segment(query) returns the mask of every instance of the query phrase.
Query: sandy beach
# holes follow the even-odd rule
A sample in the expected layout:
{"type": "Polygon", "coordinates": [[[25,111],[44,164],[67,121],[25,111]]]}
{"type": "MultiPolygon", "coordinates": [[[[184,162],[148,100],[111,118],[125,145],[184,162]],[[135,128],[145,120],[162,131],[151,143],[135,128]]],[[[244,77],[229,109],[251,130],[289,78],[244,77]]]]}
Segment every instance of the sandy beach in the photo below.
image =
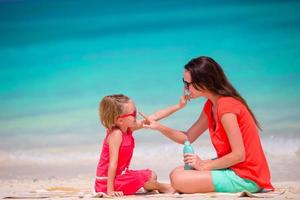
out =
{"type": "MultiPolygon", "coordinates": [[[[0,198],[11,198],[26,199],[30,198],[39,199],[43,198],[60,199],[76,199],[83,198],[87,199],[91,198],[95,195],[93,191],[95,167],[98,161],[97,146],[89,150],[77,147],[77,149],[70,152],[58,151],[53,151],[53,153],[47,153],[42,149],[36,150],[31,152],[31,157],[28,158],[18,154],[6,154],[2,153],[2,160],[0,160],[0,198]]],[[[276,189],[276,193],[264,194],[257,194],[261,197],[269,197],[273,199],[300,199],[300,180],[298,171],[300,165],[297,153],[290,156],[284,156],[269,154],[268,155],[272,176],[272,183],[276,189]]],[[[156,144],[157,148],[155,152],[146,144],[137,143],[137,148],[131,164],[132,169],[142,169],[149,168],[154,170],[158,175],[158,180],[162,182],[169,182],[168,177],[169,172],[176,166],[182,164],[182,147],[174,144],[170,146],[156,144]],[[165,152],[158,156],[157,152],[165,152]],[[170,158],[171,151],[173,156],[170,158]]],[[[209,194],[178,195],[152,194],[140,194],[133,196],[122,197],[122,199],[172,199],[176,198],[193,199],[206,199],[210,198],[223,199],[227,199],[242,198],[240,194],[229,194],[211,193],[209,194]]],[[[205,143],[195,144],[199,153],[210,151],[204,149],[205,143]]]]}
{"type": "MultiPolygon", "coordinates": [[[[40,199],[44,198],[57,199],[88,199],[96,197],[93,191],[93,177],[87,176],[79,176],[75,178],[63,179],[52,177],[46,179],[4,179],[0,180],[0,198],[23,199],[40,199]]],[[[122,199],[167,199],[181,198],[194,200],[199,199],[208,199],[212,198],[219,199],[231,199],[242,198],[240,193],[233,194],[215,193],[209,193],[207,194],[191,194],[189,195],[185,194],[181,195],[177,194],[140,194],[122,197],[122,199]]],[[[268,194],[258,194],[258,197],[252,197],[252,199],[260,199],[261,197],[265,197],[275,199],[300,199],[300,182],[295,181],[293,182],[275,182],[274,185],[276,189],[276,192],[268,194]]]]}

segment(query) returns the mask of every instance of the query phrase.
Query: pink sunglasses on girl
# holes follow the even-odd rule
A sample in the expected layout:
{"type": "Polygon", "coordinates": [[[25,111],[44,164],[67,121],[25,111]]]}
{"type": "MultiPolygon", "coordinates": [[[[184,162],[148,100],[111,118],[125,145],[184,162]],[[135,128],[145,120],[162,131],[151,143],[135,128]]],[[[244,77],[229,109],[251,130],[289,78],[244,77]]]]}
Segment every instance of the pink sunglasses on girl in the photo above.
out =
{"type": "Polygon", "coordinates": [[[119,114],[118,118],[125,118],[131,116],[135,118],[137,117],[137,113],[135,109],[132,113],[120,115],[119,114]]]}

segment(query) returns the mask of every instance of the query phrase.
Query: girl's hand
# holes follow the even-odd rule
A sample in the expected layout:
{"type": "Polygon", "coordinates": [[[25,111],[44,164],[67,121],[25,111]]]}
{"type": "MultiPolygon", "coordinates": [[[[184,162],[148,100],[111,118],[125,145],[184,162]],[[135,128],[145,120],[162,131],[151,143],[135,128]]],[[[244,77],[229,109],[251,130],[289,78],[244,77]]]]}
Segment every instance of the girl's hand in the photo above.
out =
{"type": "Polygon", "coordinates": [[[124,196],[124,195],[122,191],[112,191],[107,193],[109,197],[119,197],[124,196]]]}
{"type": "Polygon", "coordinates": [[[179,108],[181,108],[185,107],[187,103],[190,99],[189,99],[188,95],[184,95],[186,96],[181,96],[180,99],[179,104],[179,108]]]}
{"type": "Polygon", "coordinates": [[[210,170],[209,162],[207,161],[202,160],[200,157],[194,154],[185,154],[184,157],[184,163],[185,163],[197,170],[201,171],[205,171],[210,170]]]}
{"type": "Polygon", "coordinates": [[[190,101],[189,95],[188,95],[186,90],[184,87],[183,96],[180,97],[179,106],[181,108],[185,107],[185,105],[186,105],[188,101],[190,101]]]}

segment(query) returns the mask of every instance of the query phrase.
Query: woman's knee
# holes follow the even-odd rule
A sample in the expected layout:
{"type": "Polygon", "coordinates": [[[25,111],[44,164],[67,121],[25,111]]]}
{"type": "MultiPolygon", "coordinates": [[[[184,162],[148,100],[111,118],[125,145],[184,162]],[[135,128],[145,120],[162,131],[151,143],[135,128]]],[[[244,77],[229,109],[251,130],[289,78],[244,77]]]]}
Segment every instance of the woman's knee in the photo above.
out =
{"type": "Polygon", "coordinates": [[[170,177],[171,186],[177,191],[180,192],[182,192],[182,185],[184,181],[184,180],[181,175],[180,172],[174,172],[170,177]]]}
{"type": "Polygon", "coordinates": [[[171,171],[171,173],[169,175],[170,180],[172,180],[173,177],[178,175],[175,174],[177,174],[182,171],[183,171],[183,167],[182,166],[178,166],[180,167],[177,167],[171,171]]]}
{"type": "Polygon", "coordinates": [[[172,187],[177,191],[183,193],[189,193],[206,192],[210,192],[214,191],[214,188],[210,172],[206,171],[202,172],[198,172],[194,173],[195,172],[190,172],[178,169],[177,170],[173,170],[173,171],[170,176],[170,179],[172,187]]]}
{"type": "Polygon", "coordinates": [[[183,167],[178,167],[176,168],[171,172],[169,176],[170,176],[170,180],[172,187],[176,190],[180,192],[181,191],[181,187],[182,183],[184,180],[182,175],[183,167]]]}

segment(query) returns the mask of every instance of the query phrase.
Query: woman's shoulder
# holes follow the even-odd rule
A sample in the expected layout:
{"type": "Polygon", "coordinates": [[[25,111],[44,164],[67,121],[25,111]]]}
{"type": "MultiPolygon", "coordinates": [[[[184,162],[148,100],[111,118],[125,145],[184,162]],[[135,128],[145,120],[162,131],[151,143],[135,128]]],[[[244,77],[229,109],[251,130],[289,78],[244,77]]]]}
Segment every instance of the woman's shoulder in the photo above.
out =
{"type": "Polygon", "coordinates": [[[237,99],[233,97],[220,97],[218,100],[218,113],[221,115],[228,112],[232,113],[239,114],[242,108],[243,104],[237,99]]]}
{"type": "Polygon", "coordinates": [[[223,104],[235,106],[243,104],[242,103],[241,101],[233,97],[220,97],[218,100],[218,104],[219,106],[223,104]]]}

